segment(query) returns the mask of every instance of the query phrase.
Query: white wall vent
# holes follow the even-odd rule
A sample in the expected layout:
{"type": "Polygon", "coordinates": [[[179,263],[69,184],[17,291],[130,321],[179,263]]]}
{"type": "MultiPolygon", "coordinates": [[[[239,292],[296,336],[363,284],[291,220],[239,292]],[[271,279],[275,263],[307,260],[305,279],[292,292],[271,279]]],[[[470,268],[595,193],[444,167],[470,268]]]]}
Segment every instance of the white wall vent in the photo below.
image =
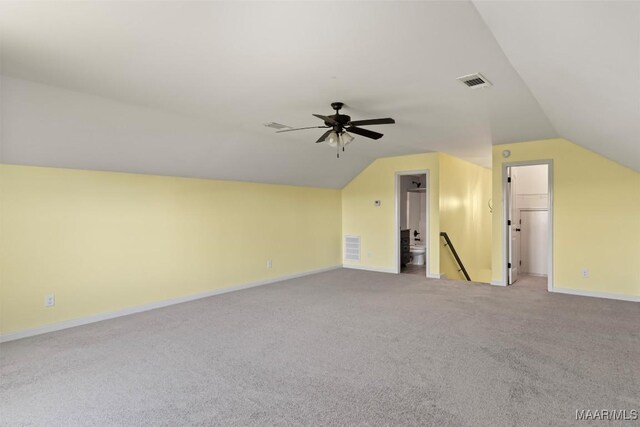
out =
{"type": "Polygon", "coordinates": [[[488,81],[485,77],[478,73],[468,75],[457,78],[461,83],[470,88],[474,88],[488,87],[493,85],[488,81]]]}
{"type": "Polygon", "coordinates": [[[361,245],[360,236],[345,236],[344,259],[350,261],[355,261],[360,262],[360,253],[361,245]]]}

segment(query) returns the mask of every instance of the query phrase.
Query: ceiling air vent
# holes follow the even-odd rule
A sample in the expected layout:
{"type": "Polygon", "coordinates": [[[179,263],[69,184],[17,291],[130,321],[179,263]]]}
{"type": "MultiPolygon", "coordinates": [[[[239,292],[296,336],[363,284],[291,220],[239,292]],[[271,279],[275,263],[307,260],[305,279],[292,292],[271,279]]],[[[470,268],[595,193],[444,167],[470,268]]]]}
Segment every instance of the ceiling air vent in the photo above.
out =
{"type": "Polygon", "coordinates": [[[266,127],[273,128],[278,130],[292,128],[289,126],[274,122],[270,122],[263,125],[266,127]]]}
{"type": "Polygon", "coordinates": [[[478,73],[473,74],[456,78],[466,86],[470,88],[474,88],[488,87],[493,85],[488,81],[485,77],[478,73]]]}

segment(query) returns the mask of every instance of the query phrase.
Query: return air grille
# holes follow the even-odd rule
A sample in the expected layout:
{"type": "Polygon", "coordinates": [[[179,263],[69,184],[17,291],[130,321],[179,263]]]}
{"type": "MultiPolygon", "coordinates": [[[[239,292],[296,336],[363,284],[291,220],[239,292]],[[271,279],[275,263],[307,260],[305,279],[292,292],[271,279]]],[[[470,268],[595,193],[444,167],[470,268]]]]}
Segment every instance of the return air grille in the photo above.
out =
{"type": "Polygon", "coordinates": [[[470,88],[476,88],[492,86],[492,85],[485,77],[478,73],[474,74],[456,78],[466,86],[470,88]]]}
{"type": "Polygon", "coordinates": [[[360,246],[361,248],[360,236],[345,236],[344,259],[350,261],[355,261],[360,262],[360,246]]]}

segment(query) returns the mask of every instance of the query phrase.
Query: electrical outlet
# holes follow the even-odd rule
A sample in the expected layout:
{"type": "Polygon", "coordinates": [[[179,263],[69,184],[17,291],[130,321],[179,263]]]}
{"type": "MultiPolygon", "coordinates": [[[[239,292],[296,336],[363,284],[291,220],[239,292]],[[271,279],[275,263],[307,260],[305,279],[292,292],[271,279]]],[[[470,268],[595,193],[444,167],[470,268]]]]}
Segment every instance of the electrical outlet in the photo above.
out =
{"type": "Polygon", "coordinates": [[[587,269],[582,269],[581,273],[583,278],[589,278],[589,270],[587,269]]]}
{"type": "Polygon", "coordinates": [[[49,294],[45,296],[44,302],[44,306],[47,307],[51,307],[55,306],[55,294],[49,294]]]}
{"type": "Polygon", "coordinates": [[[273,260],[269,259],[266,264],[267,269],[271,269],[272,267],[272,261],[273,260]]]}

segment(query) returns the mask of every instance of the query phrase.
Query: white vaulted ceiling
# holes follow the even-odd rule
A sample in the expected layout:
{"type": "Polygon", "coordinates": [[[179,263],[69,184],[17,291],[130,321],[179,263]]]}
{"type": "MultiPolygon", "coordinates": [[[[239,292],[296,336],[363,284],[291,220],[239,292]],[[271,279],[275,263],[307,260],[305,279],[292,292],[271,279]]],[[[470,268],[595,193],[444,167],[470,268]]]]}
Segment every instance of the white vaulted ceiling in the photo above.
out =
{"type": "MultiPolygon", "coordinates": [[[[563,135],[564,119],[539,107],[546,102],[537,85],[501,48],[511,52],[497,29],[500,46],[484,20],[494,27],[488,6],[481,16],[471,2],[23,2],[0,2],[2,161],[9,163],[332,187],[341,187],[377,157],[441,150],[489,167],[491,144],[566,136],[581,145],[580,136],[563,135]],[[332,148],[314,143],[321,129],[279,134],[262,124],[273,121],[296,127],[322,124],[310,113],[329,114],[331,101],[345,101],[345,112],[355,119],[394,117],[397,125],[370,127],[385,134],[379,142],[357,137],[338,161],[332,148]],[[475,72],[483,73],[495,86],[472,91],[454,79],[475,72]]],[[[591,148],[620,162],[605,146],[591,148]]],[[[606,143],[616,146],[615,134],[606,143]]]]}
{"type": "Polygon", "coordinates": [[[558,133],[564,137],[635,170],[640,170],[640,2],[593,1],[577,2],[507,2],[477,1],[475,5],[516,70],[531,90],[558,133]]]}

